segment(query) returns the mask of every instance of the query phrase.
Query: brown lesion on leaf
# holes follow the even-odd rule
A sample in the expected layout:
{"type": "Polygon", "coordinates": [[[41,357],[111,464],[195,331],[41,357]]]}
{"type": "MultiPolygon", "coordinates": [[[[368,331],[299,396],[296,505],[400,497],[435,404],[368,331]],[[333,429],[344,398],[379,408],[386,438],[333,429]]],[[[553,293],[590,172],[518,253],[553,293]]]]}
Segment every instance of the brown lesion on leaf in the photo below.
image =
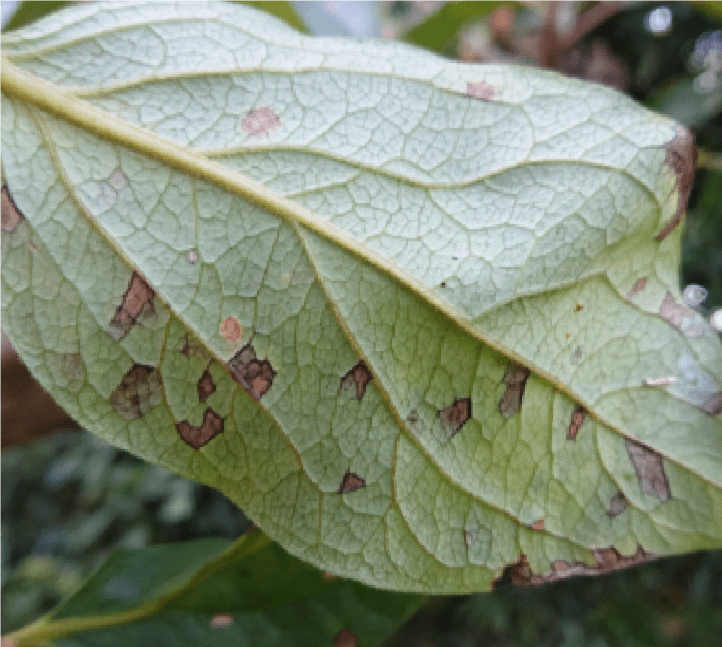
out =
{"type": "Polygon", "coordinates": [[[187,358],[196,358],[206,360],[210,359],[210,356],[207,350],[201,345],[191,339],[189,334],[186,334],[184,339],[183,346],[177,350],[187,358]]]}
{"type": "Polygon", "coordinates": [[[514,415],[520,410],[527,379],[530,375],[529,369],[512,361],[508,367],[502,380],[507,386],[499,401],[499,411],[507,419],[514,415]]]}
{"type": "Polygon", "coordinates": [[[572,563],[562,560],[558,560],[552,563],[550,570],[542,574],[533,573],[525,554],[521,553],[517,561],[506,566],[501,574],[492,584],[493,591],[501,585],[512,584],[526,586],[535,586],[554,582],[576,576],[605,574],[635,566],[652,560],[656,556],[646,552],[639,546],[635,554],[628,556],[621,555],[614,547],[593,550],[596,565],[589,565],[581,563],[572,563]]]}
{"type": "Polygon", "coordinates": [[[629,457],[634,467],[642,493],[654,496],[661,502],[668,501],[671,497],[670,486],[664,468],[662,456],[655,451],[635,441],[628,439],[624,441],[629,457]]]}
{"type": "Polygon", "coordinates": [[[6,185],[1,188],[1,220],[0,225],[3,232],[11,233],[15,231],[18,226],[25,218],[15,203],[6,185]]]}
{"type": "Polygon", "coordinates": [[[209,396],[213,394],[216,390],[216,386],[214,381],[210,372],[206,369],[199,379],[197,383],[198,398],[201,403],[205,403],[209,396]]]}
{"type": "Polygon", "coordinates": [[[610,498],[609,508],[607,509],[606,513],[608,517],[613,518],[624,512],[628,506],[628,501],[623,492],[619,491],[610,498]]]}
{"type": "Polygon", "coordinates": [[[159,373],[154,367],[136,364],[125,374],[117,388],[110,395],[109,402],[113,409],[127,421],[131,421],[141,417],[154,406],[161,402],[162,392],[161,379],[159,373]]]}
{"type": "Polygon", "coordinates": [[[274,110],[269,107],[262,107],[249,110],[245,116],[241,124],[243,131],[251,137],[260,137],[268,134],[279,127],[281,123],[280,117],[274,110]]]}
{"type": "Polygon", "coordinates": [[[224,340],[234,345],[241,341],[243,334],[243,329],[237,317],[229,316],[222,321],[219,327],[219,333],[224,340]]]}
{"type": "Polygon", "coordinates": [[[357,400],[361,401],[365,394],[367,386],[373,377],[372,374],[363,360],[361,360],[351,368],[340,380],[340,389],[353,392],[357,400]]]}
{"type": "Polygon", "coordinates": [[[455,398],[452,403],[443,409],[439,410],[437,414],[441,422],[442,427],[448,439],[454,436],[472,416],[471,398],[455,398]]]}
{"type": "Polygon", "coordinates": [[[586,410],[582,405],[577,405],[573,411],[567,433],[567,439],[572,441],[576,440],[577,435],[584,422],[586,415],[586,410]]]}
{"type": "Polygon", "coordinates": [[[583,304],[577,302],[575,305],[575,312],[579,312],[583,310],[584,308],[583,304]]]}
{"type": "Polygon", "coordinates": [[[358,637],[349,629],[341,629],[332,640],[333,647],[359,647],[359,642],[358,637]]]}
{"type": "Polygon", "coordinates": [[[122,301],[110,323],[109,330],[110,336],[117,341],[122,340],[141,317],[154,312],[153,300],[155,296],[155,292],[138,272],[134,271],[122,301]]]}
{"type": "Polygon", "coordinates": [[[660,242],[681,222],[685,212],[692,187],[697,159],[697,150],[694,136],[690,130],[678,124],[675,137],[665,146],[666,151],[665,164],[669,166],[675,174],[679,193],[677,208],[675,214],[656,236],[656,240],[660,242]]]}
{"type": "Polygon", "coordinates": [[[639,293],[645,288],[648,280],[647,276],[641,277],[637,280],[627,294],[626,299],[631,301],[639,293]]]}
{"type": "Polygon", "coordinates": [[[702,411],[712,416],[719,415],[722,411],[722,391],[710,395],[700,407],[702,411]]]}
{"type": "Polygon", "coordinates": [[[220,628],[229,626],[233,624],[234,620],[233,615],[225,613],[221,613],[219,614],[215,614],[211,619],[209,625],[212,628],[220,628]]]}
{"type": "Polygon", "coordinates": [[[529,525],[529,528],[533,530],[537,530],[539,531],[544,530],[545,524],[545,523],[544,519],[538,519],[529,525]]]}
{"type": "Polygon", "coordinates": [[[491,84],[483,80],[476,82],[467,82],[467,95],[473,98],[488,101],[493,100],[499,93],[497,89],[491,84]]]}
{"type": "Polygon", "coordinates": [[[200,426],[193,426],[186,419],[176,423],[176,428],[181,439],[188,445],[196,450],[205,445],[217,435],[223,432],[224,426],[224,418],[220,417],[214,410],[209,407],[205,410],[202,422],[200,426]]]}
{"type": "Polygon", "coordinates": [[[705,332],[701,325],[696,322],[696,312],[692,309],[685,305],[677,302],[671,292],[668,291],[665,296],[660,306],[659,311],[659,316],[681,332],[687,337],[696,337],[703,336],[705,332]]]}
{"type": "Polygon", "coordinates": [[[365,487],[365,480],[349,469],[344,474],[340,482],[339,488],[337,492],[340,494],[344,494],[354,492],[364,487],[365,487]]]}
{"type": "Polygon", "coordinates": [[[269,391],[277,374],[268,359],[258,360],[254,348],[250,342],[234,355],[227,364],[233,378],[251,394],[258,400],[269,391]]]}

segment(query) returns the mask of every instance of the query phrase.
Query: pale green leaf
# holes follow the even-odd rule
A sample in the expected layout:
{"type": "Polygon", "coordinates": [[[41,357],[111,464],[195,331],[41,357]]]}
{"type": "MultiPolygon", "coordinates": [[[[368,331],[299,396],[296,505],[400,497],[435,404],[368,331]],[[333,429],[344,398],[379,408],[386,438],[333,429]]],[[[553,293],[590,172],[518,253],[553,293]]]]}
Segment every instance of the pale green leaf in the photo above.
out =
{"type": "Polygon", "coordinates": [[[507,565],[516,563],[525,580],[542,581],[572,573],[604,571],[660,555],[722,546],[722,347],[703,315],[684,305],[678,284],[680,225],[693,169],[691,141],[676,124],[609,89],[522,67],[462,65],[398,44],[307,38],[272,17],[230,3],[78,5],[3,40],[3,173],[23,220],[3,236],[3,326],[36,376],[77,420],[111,442],[156,463],[219,488],[290,552],[334,573],[387,588],[442,592],[486,590],[507,565]]]}

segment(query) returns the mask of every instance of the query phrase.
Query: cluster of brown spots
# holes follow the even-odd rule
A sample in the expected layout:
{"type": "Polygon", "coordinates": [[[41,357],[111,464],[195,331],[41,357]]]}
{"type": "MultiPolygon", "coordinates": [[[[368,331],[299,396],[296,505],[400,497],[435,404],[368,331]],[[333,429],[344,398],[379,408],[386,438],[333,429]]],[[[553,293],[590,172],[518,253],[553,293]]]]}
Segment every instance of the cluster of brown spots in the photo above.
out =
{"type": "Polygon", "coordinates": [[[617,516],[626,510],[628,505],[628,502],[623,492],[619,491],[611,497],[610,501],[609,508],[606,512],[607,516],[613,518],[617,516]]]}
{"type": "Polygon", "coordinates": [[[372,375],[364,361],[362,359],[350,369],[340,380],[340,389],[354,392],[356,398],[359,402],[363,399],[367,386],[372,379],[372,375]]]}
{"type": "Polygon", "coordinates": [[[350,629],[341,629],[333,639],[332,642],[333,647],[358,647],[359,641],[356,635],[350,629]]]}
{"type": "Polygon", "coordinates": [[[235,354],[228,363],[228,367],[234,379],[258,400],[269,391],[273,383],[276,373],[268,359],[258,360],[252,344],[248,343],[235,354]]]}
{"type": "Polygon", "coordinates": [[[232,615],[228,614],[215,614],[211,619],[209,624],[211,628],[220,628],[229,626],[233,624],[234,620],[232,615]]]}
{"type": "Polygon", "coordinates": [[[7,187],[3,185],[1,192],[1,229],[5,232],[12,233],[25,218],[17,207],[7,187]]]}
{"type": "Polygon", "coordinates": [[[153,367],[136,364],[125,374],[118,386],[110,395],[109,402],[113,409],[127,421],[131,421],[141,417],[154,406],[161,402],[161,379],[157,370],[153,367]]]}
{"type": "Polygon", "coordinates": [[[545,524],[545,523],[544,519],[540,519],[535,521],[529,525],[529,528],[533,530],[544,530],[545,524]]]}
{"type": "Polygon", "coordinates": [[[226,341],[232,344],[237,344],[242,339],[243,331],[242,327],[239,321],[236,317],[229,316],[222,321],[219,327],[219,333],[226,341]]]}
{"type": "Polygon", "coordinates": [[[660,242],[681,222],[687,205],[693,182],[697,158],[697,151],[694,136],[691,131],[678,124],[675,137],[666,145],[666,152],[665,163],[675,172],[679,193],[677,209],[673,217],[656,236],[656,240],[660,242]]]}
{"type": "Polygon", "coordinates": [[[640,292],[646,287],[647,281],[647,277],[642,277],[637,280],[627,294],[626,297],[627,300],[631,300],[640,292]]]}
{"type": "Polygon", "coordinates": [[[142,315],[153,313],[153,300],[155,296],[155,292],[138,272],[134,271],[122,301],[110,323],[109,333],[111,337],[117,341],[122,340],[136,323],[142,315]]]}
{"type": "Polygon", "coordinates": [[[687,337],[696,337],[703,336],[705,332],[701,325],[694,323],[696,316],[695,311],[685,305],[679,303],[675,300],[673,295],[668,290],[660,306],[659,311],[660,317],[669,323],[681,332],[687,337]]]}
{"type": "Polygon", "coordinates": [[[653,450],[635,441],[627,439],[625,443],[629,457],[634,467],[637,478],[643,493],[655,496],[659,501],[664,502],[671,498],[670,486],[664,469],[662,456],[653,450]]]}
{"type": "Polygon", "coordinates": [[[181,439],[188,445],[196,450],[205,445],[213,438],[224,431],[224,419],[209,407],[205,410],[202,422],[200,426],[192,426],[186,419],[176,423],[176,428],[181,439]]]}
{"type": "Polygon", "coordinates": [[[722,391],[711,395],[705,401],[701,406],[700,409],[704,412],[712,416],[719,415],[722,411],[722,391]]]}
{"type": "Polygon", "coordinates": [[[477,82],[467,82],[467,95],[473,98],[489,101],[494,99],[497,95],[497,89],[492,84],[488,83],[484,80],[477,82]]]}
{"type": "Polygon", "coordinates": [[[442,427],[448,439],[455,435],[471,417],[472,413],[471,408],[471,402],[470,398],[455,398],[453,403],[441,410],[439,410],[437,414],[441,421],[442,427]]]}
{"type": "Polygon", "coordinates": [[[516,562],[507,565],[502,574],[492,583],[492,589],[496,589],[501,584],[530,585],[535,586],[554,582],[574,576],[605,574],[638,565],[654,559],[654,555],[646,552],[640,546],[634,555],[624,556],[612,547],[594,550],[596,565],[588,565],[581,563],[570,563],[563,560],[558,560],[553,563],[549,571],[543,574],[533,574],[525,554],[521,554],[516,562]]]}
{"type": "Polygon", "coordinates": [[[201,403],[205,403],[209,396],[216,391],[216,386],[209,371],[206,369],[199,379],[197,383],[198,398],[201,403]]]}
{"type": "Polygon", "coordinates": [[[567,440],[575,440],[579,430],[584,422],[586,414],[585,408],[578,404],[573,411],[567,433],[567,440]]]}
{"type": "Polygon", "coordinates": [[[520,410],[527,379],[530,375],[529,369],[516,363],[511,362],[508,367],[502,380],[507,386],[499,401],[499,410],[506,419],[510,418],[520,410]]]}
{"type": "Polygon", "coordinates": [[[344,494],[354,492],[365,486],[365,480],[349,470],[347,470],[342,477],[338,491],[339,494],[344,494]]]}
{"type": "Polygon", "coordinates": [[[252,137],[260,137],[269,133],[277,128],[281,125],[280,116],[268,106],[249,110],[242,122],[241,126],[244,132],[252,137]]]}

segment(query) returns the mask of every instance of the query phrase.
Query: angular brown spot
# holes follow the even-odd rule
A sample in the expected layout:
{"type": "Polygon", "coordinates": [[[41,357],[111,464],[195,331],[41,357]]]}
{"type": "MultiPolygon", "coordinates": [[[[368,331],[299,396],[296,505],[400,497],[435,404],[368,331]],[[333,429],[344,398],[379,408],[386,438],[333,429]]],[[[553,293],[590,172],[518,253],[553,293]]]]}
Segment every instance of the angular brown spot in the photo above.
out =
{"type": "Polygon", "coordinates": [[[224,431],[224,419],[209,407],[205,410],[202,422],[200,426],[192,426],[186,419],[176,423],[177,430],[182,440],[188,445],[196,450],[205,445],[213,438],[224,431]]]}
{"type": "Polygon", "coordinates": [[[248,343],[236,353],[228,363],[228,367],[234,379],[258,400],[269,391],[277,374],[271,365],[268,359],[258,360],[252,344],[248,343]]]}
{"type": "Polygon", "coordinates": [[[704,412],[712,416],[719,415],[722,411],[722,392],[717,392],[707,398],[700,408],[704,412]]]}
{"type": "Polygon", "coordinates": [[[662,456],[656,452],[635,441],[627,439],[625,443],[630,459],[634,467],[639,484],[643,493],[655,496],[663,503],[671,498],[670,486],[664,469],[662,456]]]}
{"type": "Polygon", "coordinates": [[[229,626],[233,624],[234,620],[232,615],[228,614],[215,614],[211,619],[209,624],[211,628],[220,628],[229,626]]]}
{"type": "Polygon", "coordinates": [[[626,510],[628,505],[628,502],[624,494],[619,490],[615,495],[611,497],[610,501],[609,508],[606,513],[610,518],[614,518],[626,510]]]}
{"type": "Polygon", "coordinates": [[[544,519],[540,519],[528,525],[530,526],[528,527],[533,530],[544,530],[545,524],[544,519]]]}
{"type": "Polygon", "coordinates": [[[661,242],[681,221],[686,209],[693,182],[697,158],[697,151],[694,136],[691,131],[680,125],[676,128],[676,136],[666,146],[666,152],[665,163],[675,172],[679,194],[676,212],[672,218],[656,236],[656,241],[661,242]]]}
{"type": "Polygon", "coordinates": [[[412,409],[409,413],[406,418],[406,422],[410,430],[414,435],[418,435],[420,432],[420,428],[419,424],[420,420],[418,412],[416,409],[412,409]]]}
{"type": "Polygon", "coordinates": [[[242,339],[243,331],[241,324],[237,318],[230,316],[222,321],[219,327],[219,333],[225,340],[232,344],[237,344],[242,339]]]}
{"type": "Polygon", "coordinates": [[[249,110],[241,125],[242,129],[250,136],[255,137],[259,137],[266,135],[280,126],[281,124],[280,118],[276,112],[269,107],[263,107],[249,110]]]}
{"type": "Polygon", "coordinates": [[[365,480],[349,470],[347,470],[343,476],[337,493],[344,494],[353,492],[365,486],[365,480]]]}
{"type": "Polygon", "coordinates": [[[3,185],[1,192],[1,213],[0,228],[4,231],[10,233],[14,231],[20,223],[25,218],[17,207],[7,187],[3,185]]]}
{"type": "Polygon", "coordinates": [[[363,360],[354,365],[341,379],[340,384],[341,389],[354,392],[357,400],[361,401],[365,395],[366,387],[373,377],[371,373],[363,360]]]}
{"type": "Polygon", "coordinates": [[[216,391],[216,386],[209,371],[205,370],[201,377],[198,381],[197,386],[199,401],[205,403],[208,397],[216,391]]]}
{"type": "Polygon", "coordinates": [[[647,281],[647,277],[642,277],[637,280],[629,291],[626,296],[627,300],[631,300],[640,292],[646,287],[647,281]]]}
{"type": "Polygon", "coordinates": [[[133,272],[128,288],[119,307],[110,323],[109,333],[111,337],[117,341],[122,340],[143,315],[149,314],[154,311],[153,302],[156,293],[137,272],[133,272]]]}
{"type": "Polygon", "coordinates": [[[153,367],[135,364],[125,375],[118,386],[110,395],[109,402],[116,412],[126,420],[130,421],[140,418],[149,410],[161,402],[162,390],[161,378],[158,371],[153,367]]]}
{"type": "Polygon", "coordinates": [[[502,380],[507,386],[499,401],[499,410],[505,418],[509,418],[516,414],[520,409],[527,379],[530,375],[529,369],[511,361],[502,380]]]}
{"type": "Polygon", "coordinates": [[[441,421],[442,427],[448,438],[449,439],[455,435],[471,417],[471,402],[470,398],[464,398],[462,399],[456,398],[453,403],[441,410],[437,414],[441,421]]]}
{"type": "Polygon", "coordinates": [[[492,84],[488,83],[484,80],[477,82],[467,82],[467,95],[476,99],[487,100],[491,100],[495,98],[497,94],[497,90],[492,84]]]}
{"type": "Polygon", "coordinates": [[[333,639],[332,642],[333,647],[358,647],[359,643],[358,639],[354,633],[350,630],[346,629],[341,629],[336,635],[333,639]]]}
{"type": "Polygon", "coordinates": [[[568,428],[567,440],[575,440],[579,430],[585,420],[586,412],[583,406],[577,405],[572,414],[570,424],[568,428]]]}

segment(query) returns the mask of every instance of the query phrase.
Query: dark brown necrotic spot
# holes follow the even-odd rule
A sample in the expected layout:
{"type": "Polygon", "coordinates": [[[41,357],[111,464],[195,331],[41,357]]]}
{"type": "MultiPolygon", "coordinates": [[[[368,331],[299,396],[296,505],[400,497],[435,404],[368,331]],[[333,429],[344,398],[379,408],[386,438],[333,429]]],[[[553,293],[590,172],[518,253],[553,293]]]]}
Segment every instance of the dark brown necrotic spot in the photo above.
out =
{"type": "Polygon", "coordinates": [[[679,124],[676,131],[676,135],[666,146],[665,164],[669,166],[675,174],[679,193],[677,207],[675,214],[656,236],[656,241],[661,242],[681,221],[686,209],[692,186],[697,158],[697,150],[694,136],[691,131],[679,124]]]}
{"type": "Polygon", "coordinates": [[[609,508],[606,513],[610,518],[614,518],[626,510],[628,505],[628,502],[624,494],[619,490],[616,494],[611,497],[610,501],[609,508]]]}
{"type": "Polygon", "coordinates": [[[359,489],[365,486],[365,480],[349,470],[347,470],[341,480],[338,492],[342,494],[354,492],[359,489]]]}
{"type": "Polygon", "coordinates": [[[239,350],[228,363],[228,367],[234,379],[258,400],[271,389],[276,373],[268,359],[258,360],[253,346],[249,343],[239,350]]]}
{"type": "Polygon", "coordinates": [[[567,437],[568,440],[575,440],[579,430],[584,422],[586,414],[585,408],[577,404],[572,414],[570,424],[568,428],[567,437]]]}
{"type": "Polygon", "coordinates": [[[340,389],[353,392],[357,400],[361,401],[364,397],[367,386],[372,379],[372,375],[368,368],[362,359],[348,371],[340,380],[340,389]]]}
{"type": "Polygon", "coordinates": [[[671,497],[670,487],[664,469],[662,456],[653,450],[648,448],[637,442],[627,439],[625,443],[631,461],[634,467],[637,478],[643,493],[654,496],[662,502],[668,501],[671,497]]]}
{"type": "Polygon", "coordinates": [[[208,397],[216,391],[216,386],[209,371],[206,369],[198,381],[197,386],[199,401],[205,403],[208,397]]]}
{"type": "Polygon", "coordinates": [[[628,300],[632,300],[635,296],[645,288],[647,283],[647,277],[642,277],[637,280],[627,294],[626,297],[628,300]]]}
{"type": "Polygon", "coordinates": [[[717,392],[708,397],[705,401],[700,407],[702,411],[712,416],[719,415],[722,411],[722,392],[717,392]]]}
{"type": "Polygon", "coordinates": [[[186,420],[182,420],[176,424],[177,431],[182,440],[188,445],[194,449],[198,449],[206,444],[217,435],[223,432],[224,426],[224,419],[219,416],[213,409],[207,408],[204,413],[203,419],[200,426],[193,426],[186,420]]]}
{"type": "Polygon", "coordinates": [[[153,300],[155,296],[155,292],[140,274],[133,272],[128,288],[119,307],[110,323],[109,333],[117,342],[123,339],[142,315],[153,313],[153,300]]]}
{"type": "Polygon", "coordinates": [[[356,635],[350,629],[341,629],[332,640],[333,647],[359,647],[359,641],[356,635]]]}
{"type": "Polygon", "coordinates": [[[1,228],[3,232],[13,233],[24,217],[16,205],[7,187],[3,185],[1,192],[1,228]]]}
{"type": "Polygon", "coordinates": [[[530,375],[529,369],[511,361],[503,378],[506,388],[499,401],[499,410],[505,418],[510,418],[520,410],[527,379],[530,375]]]}
{"type": "Polygon", "coordinates": [[[161,402],[161,379],[157,370],[153,367],[136,364],[127,372],[116,389],[110,395],[109,402],[116,412],[126,420],[131,421],[141,417],[154,406],[161,402]]]}
{"type": "Polygon", "coordinates": [[[441,421],[442,427],[448,438],[453,437],[471,417],[471,402],[470,398],[464,398],[462,399],[456,398],[453,403],[441,410],[437,414],[441,421]]]}

